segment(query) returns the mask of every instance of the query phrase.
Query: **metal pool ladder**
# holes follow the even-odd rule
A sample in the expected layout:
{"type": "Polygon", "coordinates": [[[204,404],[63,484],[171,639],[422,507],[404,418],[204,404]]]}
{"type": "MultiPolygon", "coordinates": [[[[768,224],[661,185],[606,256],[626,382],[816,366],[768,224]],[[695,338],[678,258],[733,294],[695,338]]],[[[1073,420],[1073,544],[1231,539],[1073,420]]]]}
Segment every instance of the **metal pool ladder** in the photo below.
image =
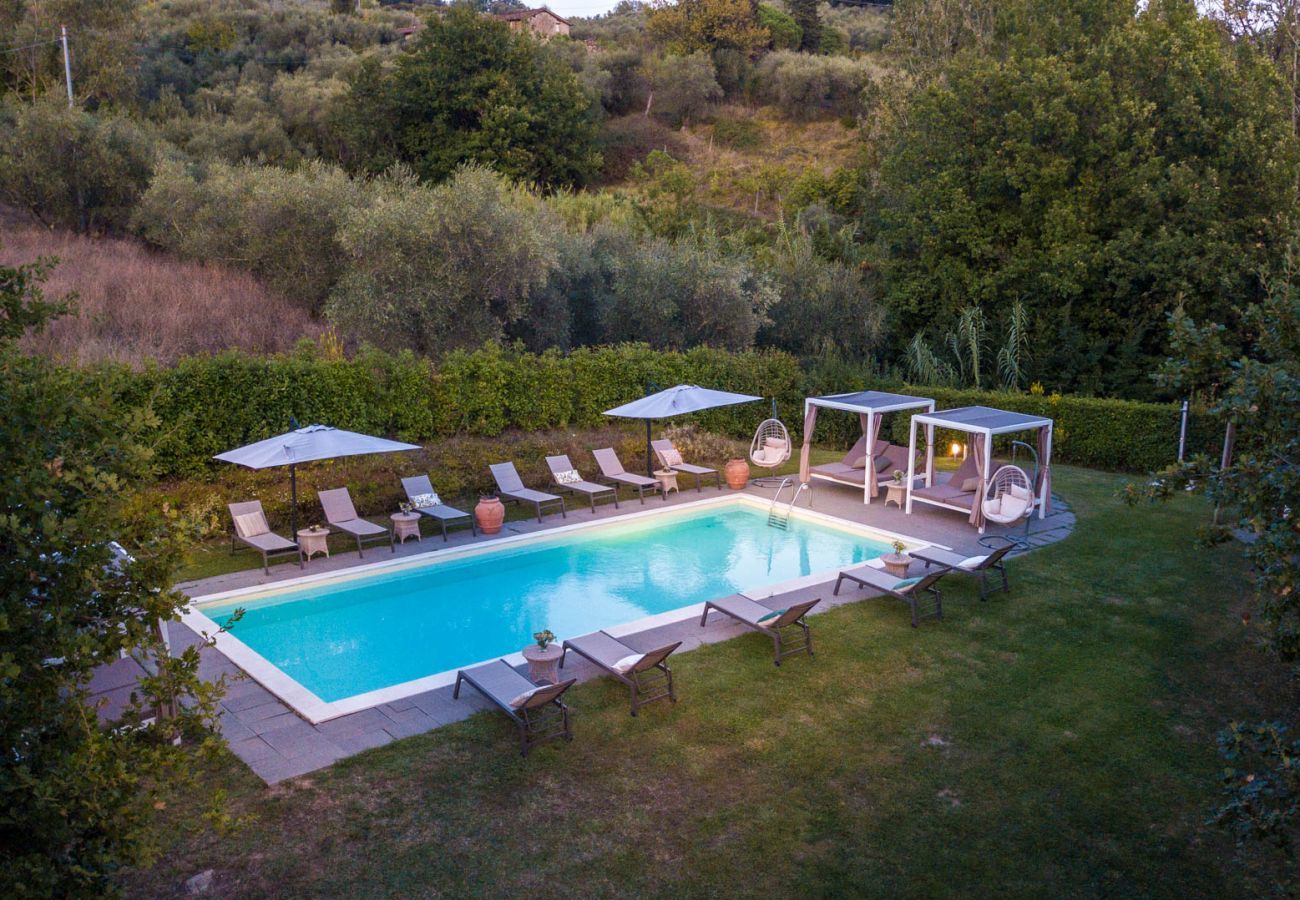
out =
{"type": "Polygon", "coordinates": [[[809,483],[791,481],[793,476],[786,476],[781,482],[772,500],[769,508],[768,525],[777,528],[787,530],[791,511],[802,493],[811,490],[809,483]],[[782,508],[777,507],[782,493],[787,486],[795,484],[794,494],[788,503],[782,508]]]}

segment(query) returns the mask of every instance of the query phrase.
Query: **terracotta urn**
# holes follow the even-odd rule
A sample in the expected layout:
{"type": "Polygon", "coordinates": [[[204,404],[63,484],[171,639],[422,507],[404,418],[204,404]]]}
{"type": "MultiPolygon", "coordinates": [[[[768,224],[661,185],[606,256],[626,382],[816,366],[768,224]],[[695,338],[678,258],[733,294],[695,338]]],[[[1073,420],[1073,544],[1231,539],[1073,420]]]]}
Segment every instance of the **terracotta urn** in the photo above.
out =
{"type": "Polygon", "coordinates": [[[479,529],[483,534],[492,535],[500,532],[505,518],[505,508],[498,497],[481,497],[475,508],[475,518],[479,529]]]}
{"type": "Polygon", "coordinates": [[[728,486],[733,490],[739,490],[744,488],[748,482],[750,474],[750,467],[744,458],[733,458],[725,465],[724,474],[728,486]]]}

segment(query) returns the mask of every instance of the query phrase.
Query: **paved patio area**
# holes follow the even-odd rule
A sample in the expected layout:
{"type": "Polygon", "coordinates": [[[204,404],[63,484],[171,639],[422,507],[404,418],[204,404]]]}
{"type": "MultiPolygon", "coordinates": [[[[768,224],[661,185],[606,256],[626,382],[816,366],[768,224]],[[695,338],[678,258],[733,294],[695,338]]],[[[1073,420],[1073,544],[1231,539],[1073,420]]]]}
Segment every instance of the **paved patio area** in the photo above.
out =
{"type": "MultiPolygon", "coordinates": [[[[453,700],[448,686],[312,725],[252,679],[234,680],[222,704],[221,729],[233,752],[266,782],[273,783],[323,768],[344,757],[460,720],[491,706],[472,689],[463,690],[459,700],[453,700]]],[[[955,512],[915,504],[912,516],[882,502],[863,505],[860,491],[814,482],[813,507],[818,512],[939,544],[970,555],[986,552],[978,543],[979,535],[955,512]]],[[[701,495],[692,488],[671,496],[667,502],[650,497],[643,508],[633,496],[615,510],[612,504],[569,511],[567,519],[549,515],[540,526],[535,519],[508,522],[499,536],[473,538],[468,529],[454,533],[445,546],[439,535],[401,546],[395,556],[410,556],[432,550],[491,542],[502,536],[534,533],[563,525],[613,517],[652,508],[690,503],[719,494],[709,486],[701,495]]],[[[636,650],[647,651],[674,641],[684,642],[679,652],[746,633],[742,626],[713,617],[705,629],[695,620],[679,622],[641,632],[623,639],[636,650]]],[[[179,585],[191,598],[299,577],[303,573],[294,562],[272,567],[269,576],[259,568],[179,585]]],[[[756,600],[775,610],[814,596],[823,599],[816,612],[872,596],[870,592],[846,590],[841,597],[832,597],[833,580],[756,600]]],[[[1075,519],[1066,504],[1054,496],[1052,515],[1031,521],[1030,543],[1033,548],[1060,540],[1073,530],[1075,519]]],[[[355,552],[315,560],[306,567],[308,575],[395,558],[385,547],[374,547],[360,561],[355,552]]],[[[214,649],[203,650],[201,672],[204,677],[241,674],[237,666],[214,649]]],[[[565,666],[565,675],[585,680],[602,674],[595,667],[571,653],[565,666]]],[[[176,651],[198,641],[198,636],[183,624],[172,623],[170,635],[176,651]]],[[[125,667],[105,679],[106,690],[128,690],[129,673],[125,667]]],[[[750,486],[748,492],[769,499],[775,491],[750,486]]],[[[1008,529],[991,525],[986,535],[1008,533],[1008,529]]],[[[899,616],[907,616],[906,605],[899,603],[899,616]]]]}

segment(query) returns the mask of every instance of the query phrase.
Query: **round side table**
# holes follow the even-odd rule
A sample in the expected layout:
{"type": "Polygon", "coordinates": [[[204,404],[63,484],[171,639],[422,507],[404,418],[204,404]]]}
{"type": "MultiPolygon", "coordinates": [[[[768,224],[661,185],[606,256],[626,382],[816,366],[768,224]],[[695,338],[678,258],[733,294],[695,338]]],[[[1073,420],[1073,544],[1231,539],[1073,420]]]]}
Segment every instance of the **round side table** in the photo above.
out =
{"type": "Polygon", "coordinates": [[[412,512],[408,513],[399,512],[391,515],[395,537],[398,543],[404,543],[407,538],[414,537],[417,541],[421,540],[419,526],[420,514],[412,512]]]}
{"type": "Polygon", "coordinates": [[[665,498],[669,491],[676,491],[680,492],[677,481],[677,472],[670,470],[664,469],[654,471],[654,477],[659,481],[661,490],[665,498]]]}
{"type": "Polygon", "coordinates": [[[327,559],[330,555],[327,542],[329,531],[324,529],[317,531],[309,529],[304,529],[297,532],[298,545],[305,560],[309,561],[317,553],[323,554],[327,559]]]}
{"type": "Polygon", "coordinates": [[[891,554],[883,555],[880,558],[885,567],[886,571],[899,578],[904,578],[908,577],[908,571],[912,558],[907,555],[891,554]]]}
{"type": "Polygon", "coordinates": [[[546,682],[552,684],[559,683],[559,663],[563,653],[562,648],[558,642],[551,642],[544,650],[534,643],[523,649],[522,654],[528,663],[529,673],[529,678],[536,683],[546,682]]]}
{"type": "Polygon", "coordinates": [[[887,495],[885,501],[886,506],[891,502],[895,503],[902,510],[906,496],[906,485],[890,482],[887,486],[887,495]]]}

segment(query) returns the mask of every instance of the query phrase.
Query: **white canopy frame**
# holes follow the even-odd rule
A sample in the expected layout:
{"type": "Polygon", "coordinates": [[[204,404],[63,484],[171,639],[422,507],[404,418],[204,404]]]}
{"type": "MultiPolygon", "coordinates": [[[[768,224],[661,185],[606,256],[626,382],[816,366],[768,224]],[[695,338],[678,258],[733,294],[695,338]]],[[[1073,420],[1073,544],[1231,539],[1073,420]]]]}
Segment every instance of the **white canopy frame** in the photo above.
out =
{"type": "Polygon", "coordinates": [[[969,514],[971,523],[983,534],[986,526],[981,502],[986,495],[991,479],[993,437],[999,435],[1035,431],[1039,436],[1039,483],[1036,487],[1035,503],[1040,519],[1045,518],[1050,507],[1051,484],[1050,473],[1053,419],[981,406],[971,406],[911,416],[909,442],[909,465],[905,511],[910,516],[914,501],[969,514]],[[927,445],[927,487],[932,486],[934,434],[936,428],[965,432],[984,440],[970,442],[967,452],[977,452],[981,482],[971,509],[923,496],[914,496],[914,465],[918,426],[924,426],[927,445]]]}
{"type": "MultiPolygon", "coordinates": [[[[936,402],[930,398],[876,391],[862,391],[805,398],[804,431],[800,459],[800,482],[807,485],[812,477],[838,484],[848,483],[811,470],[809,458],[818,409],[832,409],[857,413],[865,436],[868,456],[879,437],[882,418],[887,413],[919,409],[934,412],[936,402]]],[[[875,487],[874,468],[869,472],[864,472],[863,503],[870,504],[875,487]]],[[[927,474],[933,470],[933,448],[927,454],[927,474]]]]}

